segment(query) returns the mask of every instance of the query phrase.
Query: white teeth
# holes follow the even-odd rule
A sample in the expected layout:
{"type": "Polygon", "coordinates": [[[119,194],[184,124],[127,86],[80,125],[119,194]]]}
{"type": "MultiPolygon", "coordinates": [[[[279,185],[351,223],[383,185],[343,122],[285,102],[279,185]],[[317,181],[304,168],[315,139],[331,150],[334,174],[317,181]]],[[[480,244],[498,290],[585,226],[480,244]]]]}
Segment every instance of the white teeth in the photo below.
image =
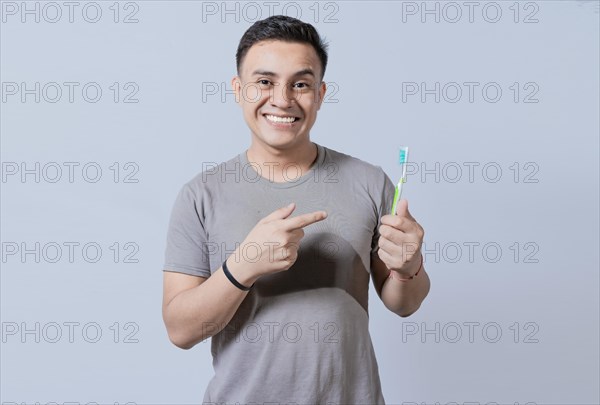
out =
{"type": "Polygon", "coordinates": [[[291,123],[295,121],[295,117],[280,117],[272,115],[265,115],[265,116],[269,121],[279,123],[291,123]]]}

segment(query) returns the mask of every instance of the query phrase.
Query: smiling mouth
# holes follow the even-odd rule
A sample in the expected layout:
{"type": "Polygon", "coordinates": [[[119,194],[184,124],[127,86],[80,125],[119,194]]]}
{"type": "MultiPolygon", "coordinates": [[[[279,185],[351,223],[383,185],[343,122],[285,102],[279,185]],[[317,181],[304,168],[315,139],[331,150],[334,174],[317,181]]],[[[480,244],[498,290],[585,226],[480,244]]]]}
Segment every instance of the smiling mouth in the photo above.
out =
{"type": "Polygon", "coordinates": [[[300,118],[293,116],[278,116],[270,114],[264,114],[264,117],[269,121],[273,123],[282,124],[290,124],[295,122],[299,120],[300,118]]]}

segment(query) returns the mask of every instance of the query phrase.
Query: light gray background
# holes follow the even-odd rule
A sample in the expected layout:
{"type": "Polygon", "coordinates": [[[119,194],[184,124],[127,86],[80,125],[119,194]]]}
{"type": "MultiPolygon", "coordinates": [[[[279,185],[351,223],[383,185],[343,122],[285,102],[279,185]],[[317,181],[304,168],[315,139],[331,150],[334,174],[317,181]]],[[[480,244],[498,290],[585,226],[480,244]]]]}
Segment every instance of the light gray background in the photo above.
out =
{"type": "MultiPolygon", "coordinates": [[[[314,23],[330,44],[330,62],[325,78],[337,92],[324,103],[310,137],[315,141],[381,166],[395,182],[398,176],[397,147],[410,145],[411,160],[432,170],[439,161],[439,182],[431,175],[411,174],[404,191],[412,213],[426,229],[425,246],[432,252],[438,242],[441,254],[425,256],[433,288],[419,312],[405,319],[388,312],[371,289],[370,326],[387,402],[590,404],[599,404],[599,313],[598,244],[599,26],[598,1],[546,1],[519,3],[519,23],[514,23],[514,2],[497,2],[503,13],[498,23],[485,22],[481,11],[490,2],[479,2],[471,23],[465,6],[461,20],[454,24],[432,16],[401,15],[406,2],[363,2],[299,3],[304,21],[314,23]],[[472,104],[465,93],[458,103],[402,96],[402,83],[481,82],[472,104]],[[511,84],[537,83],[536,103],[524,103],[525,89],[515,104],[511,84]],[[480,94],[483,83],[497,82],[504,92],[499,102],[486,102],[480,94]],[[494,249],[482,253],[484,245],[502,247],[502,256],[493,264],[494,249]],[[466,162],[476,162],[473,180],[469,182],[466,162]],[[524,23],[525,16],[536,10],[537,23],[524,23]],[[434,329],[438,323],[440,333],[421,336],[422,329],[434,329]],[[453,182],[456,164],[464,169],[460,180],[453,182]],[[501,179],[492,183],[494,166],[502,169],[501,179]],[[468,322],[479,322],[470,342],[468,322]],[[470,261],[467,243],[479,243],[470,261]],[[497,343],[487,342],[495,337],[495,324],[503,335],[497,343]],[[538,263],[525,263],[524,256],[531,252],[538,263]],[[323,23],[323,17],[331,13],[337,22],[323,23]],[[517,264],[511,246],[520,243],[517,264]],[[462,247],[462,256],[453,264],[457,246],[462,247]],[[463,336],[453,343],[458,324],[463,336]],[[521,167],[515,183],[513,163],[521,167]],[[482,166],[492,167],[484,178],[482,166]],[[418,335],[405,335],[416,326],[418,335]]],[[[203,83],[228,83],[235,72],[234,55],[240,37],[254,19],[254,11],[237,4],[238,15],[202,15],[203,2],[138,1],[137,23],[113,23],[112,2],[98,2],[104,14],[95,25],[82,19],[80,2],[71,24],[66,13],[57,24],[5,14],[1,30],[1,79],[2,83],[98,82],[104,93],[99,103],[84,102],[79,89],[72,104],[65,93],[57,104],[7,95],[1,106],[1,161],[8,163],[79,162],[72,184],[65,173],[57,183],[8,175],[2,183],[2,242],[22,244],[78,242],[73,263],[69,263],[65,246],[59,263],[7,255],[1,271],[1,315],[3,328],[40,325],[40,333],[5,335],[1,348],[1,402],[198,404],[213,370],[208,341],[184,352],[169,343],[161,317],[162,268],[167,221],[177,190],[209,162],[221,162],[248,148],[250,135],[232,95],[202,97],[203,83]],[[138,263],[113,263],[112,243],[131,243],[139,245],[138,263]],[[136,82],[138,103],[112,102],[110,84],[136,82]],[[104,251],[98,263],[88,263],[82,258],[81,245],[96,241],[104,251]],[[97,184],[84,181],[81,166],[95,161],[104,171],[97,184]],[[97,322],[103,333],[99,343],[89,343],[82,337],[82,325],[97,322]],[[136,184],[122,182],[127,161],[137,164],[136,184]],[[53,344],[52,321],[62,325],[62,338],[53,344]],[[80,322],[71,343],[64,322],[80,322]],[[121,168],[121,180],[115,184],[110,166],[117,161],[121,168]],[[137,343],[124,343],[125,335],[134,330],[137,343]],[[121,332],[115,344],[112,326],[117,321],[121,332]]],[[[136,9],[121,2],[121,16],[136,9]]],[[[258,2],[264,18],[270,9],[258,2]]],[[[274,11],[280,12],[287,3],[279,2],[274,11]]]]}

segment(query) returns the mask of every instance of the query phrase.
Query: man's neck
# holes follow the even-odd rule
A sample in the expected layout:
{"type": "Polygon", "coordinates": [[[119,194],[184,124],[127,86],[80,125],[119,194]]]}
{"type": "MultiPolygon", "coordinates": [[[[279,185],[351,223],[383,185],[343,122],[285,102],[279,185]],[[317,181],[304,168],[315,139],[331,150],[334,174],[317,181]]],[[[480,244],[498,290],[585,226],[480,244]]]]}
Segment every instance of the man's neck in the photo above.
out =
{"type": "Polygon", "coordinates": [[[309,140],[300,146],[287,150],[280,150],[263,145],[254,141],[246,153],[248,162],[254,165],[260,166],[263,176],[274,182],[285,182],[292,181],[302,176],[308,172],[317,159],[318,154],[317,145],[309,140]]]}

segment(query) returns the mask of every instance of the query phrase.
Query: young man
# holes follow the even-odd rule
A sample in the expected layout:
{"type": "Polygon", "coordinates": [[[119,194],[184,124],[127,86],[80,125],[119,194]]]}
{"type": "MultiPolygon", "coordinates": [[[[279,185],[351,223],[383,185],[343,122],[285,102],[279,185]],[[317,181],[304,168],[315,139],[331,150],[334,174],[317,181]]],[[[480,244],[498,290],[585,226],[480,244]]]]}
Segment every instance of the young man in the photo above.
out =
{"type": "Polygon", "coordinates": [[[204,403],[384,404],[375,356],[368,329],[368,292],[370,276],[378,294],[387,308],[402,317],[415,313],[428,293],[431,284],[422,263],[421,246],[424,230],[409,213],[406,199],[399,202],[396,215],[389,215],[395,187],[381,168],[310,141],[310,133],[327,88],[323,80],[327,62],[326,48],[313,26],[289,17],[274,16],[251,25],[242,38],[237,51],[238,75],[231,81],[251,133],[251,147],[214,169],[199,174],[183,186],[174,205],[168,232],[164,276],[163,316],[170,340],[178,347],[188,349],[210,336],[215,376],[208,384],[204,403]]]}

